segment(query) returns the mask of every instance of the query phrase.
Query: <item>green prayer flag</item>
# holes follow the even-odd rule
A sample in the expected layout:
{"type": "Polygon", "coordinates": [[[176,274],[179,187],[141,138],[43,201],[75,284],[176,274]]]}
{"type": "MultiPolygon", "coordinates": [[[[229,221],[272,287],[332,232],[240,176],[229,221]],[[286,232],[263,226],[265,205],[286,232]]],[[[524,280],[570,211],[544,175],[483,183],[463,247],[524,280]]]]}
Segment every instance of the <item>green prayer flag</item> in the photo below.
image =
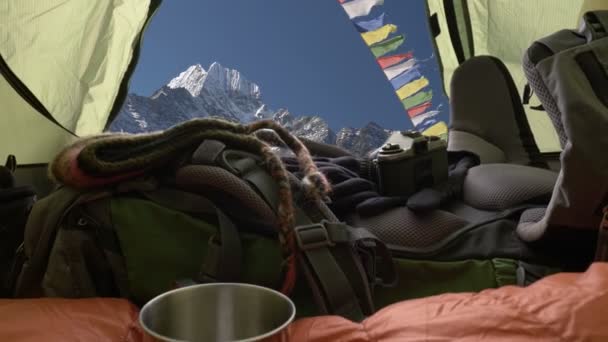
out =
{"type": "Polygon", "coordinates": [[[432,97],[432,90],[428,90],[430,91],[422,91],[414,95],[404,99],[402,102],[403,106],[407,109],[417,106],[425,102],[431,101],[432,97]]]}
{"type": "Polygon", "coordinates": [[[375,44],[370,47],[371,50],[375,57],[380,57],[392,51],[396,50],[399,46],[403,44],[404,40],[405,39],[403,35],[399,35],[394,37],[375,44]]]}

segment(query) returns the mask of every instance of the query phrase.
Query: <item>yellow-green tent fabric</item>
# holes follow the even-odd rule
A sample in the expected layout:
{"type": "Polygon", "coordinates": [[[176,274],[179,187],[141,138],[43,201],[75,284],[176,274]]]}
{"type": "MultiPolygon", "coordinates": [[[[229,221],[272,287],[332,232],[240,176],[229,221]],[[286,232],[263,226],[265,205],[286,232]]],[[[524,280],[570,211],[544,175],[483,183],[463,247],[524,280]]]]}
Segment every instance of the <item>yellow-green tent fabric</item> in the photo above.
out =
{"type": "MultiPolygon", "coordinates": [[[[595,9],[608,9],[608,1],[604,0],[454,0],[447,1],[436,0],[427,0],[429,15],[437,18],[439,33],[434,39],[442,68],[446,92],[449,97],[451,76],[456,68],[463,59],[478,55],[489,55],[497,57],[503,61],[512,75],[518,88],[523,91],[526,81],[521,62],[525,51],[535,40],[565,28],[576,28],[583,12],[595,9]]],[[[561,149],[553,125],[545,112],[526,109],[527,117],[541,152],[555,152],[561,149]]],[[[538,100],[533,99],[531,104],[539,104],[538,100]]]]}
{"type": "Polygon", "coordinates": [[[16,154],[20,164],[44,163],[50,161],[54,154],[74,136],[43,117],[22,95],[29,92],[53,119],[67,129],[79,136],[102,132],[122,91],[126,91],[126,83],[137,53],[141,32],[158,3],[150,0],[8,0],[0,2],[0,54],[2,61],[0,83],[0,159],[9,154],[16,154]]]}

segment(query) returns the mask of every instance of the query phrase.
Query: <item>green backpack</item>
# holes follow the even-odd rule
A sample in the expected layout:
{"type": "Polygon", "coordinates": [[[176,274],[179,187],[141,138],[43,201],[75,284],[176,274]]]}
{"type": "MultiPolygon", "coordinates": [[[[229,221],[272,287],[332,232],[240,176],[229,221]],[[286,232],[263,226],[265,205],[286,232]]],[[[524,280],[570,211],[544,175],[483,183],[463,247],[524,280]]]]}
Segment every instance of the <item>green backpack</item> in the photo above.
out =
{"type": "Polygon", "coordinates": [[[309,177],[303,182],[285,172],[275,154],[254,135],[243,133],[243,126],[211,120],[195,120],[161,133],[135,136],[109,135],[79,141],[59,155],[51,167],[51,172],[65,185],[37,203],[28,220],[22,254],[23,264],[17,267],[15,293],[17,297],[49,296],[54,297],[124,297],[140,304],[174,287],[194,282],[245,282],[274,288],[290,294],[297,303],[300,315],[330,313],[359,320],[375,311],[372,295],[376,287],[393,285],[397,281],[388,249],[372,234],[363,228],[352,228],[336,219],[321,198],[324,182],[303,145],[276,124],[259,122],[256,126],[273,128],[308,168],[309,177]],[[109,184],[89,186],[94,180],[78,183],[78,172],[93,174],[96,165],[110,171],[109,184]],[[70,171],[70,163],[78,163],[82,169],[77,172],[70,171]],[[137,162],[145,166],[142,172],[131,172],[137,162]],[[66,155],[79,150],[78,157],[65,161],[66,155]],[[221,126],[210,134],[209,124],[221,126]],[[130,175],[122,180],[116,169],[130,175]],[[251,144],[261,147],[258,154],[251,144]]]}

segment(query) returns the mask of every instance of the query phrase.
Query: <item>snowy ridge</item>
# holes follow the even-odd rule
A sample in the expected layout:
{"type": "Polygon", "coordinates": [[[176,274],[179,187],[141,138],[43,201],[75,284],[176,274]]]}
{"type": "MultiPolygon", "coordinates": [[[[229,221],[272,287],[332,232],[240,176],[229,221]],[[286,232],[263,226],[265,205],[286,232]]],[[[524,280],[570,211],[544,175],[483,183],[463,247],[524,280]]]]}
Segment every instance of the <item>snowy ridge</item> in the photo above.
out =
{"type": "Polygon", "coordinates": [[[194,97],[199,95],[204,83],[207,73],[199,63],[190,67],[171,80],[167,85],[167,87],[172,89],[181,88],[185,89],[194,97]]]}
{"type": "Polygon", "coordinates": [[[214,61],[206,71],[200,64],[192,65],[175,77],[149,97],[129,94],[118,115],[110,127],[110,131],[137,133],[166,129],[178,123],[199,117],[219,117],[230,121],[245,123],[262,119],[271,119],[279,123],[296,135],[320,142],[335,144],[350,151],[355,155],[362,156],[381,145],[389,135],[389,131],[372,122],[361,128],[341,128],[336,135],[324,119],[318,116],[294,116],[286,109],[273,110],[262,102],[261,90],[258,85],[248,80],[237,70],[226,68],[214,61]]]}

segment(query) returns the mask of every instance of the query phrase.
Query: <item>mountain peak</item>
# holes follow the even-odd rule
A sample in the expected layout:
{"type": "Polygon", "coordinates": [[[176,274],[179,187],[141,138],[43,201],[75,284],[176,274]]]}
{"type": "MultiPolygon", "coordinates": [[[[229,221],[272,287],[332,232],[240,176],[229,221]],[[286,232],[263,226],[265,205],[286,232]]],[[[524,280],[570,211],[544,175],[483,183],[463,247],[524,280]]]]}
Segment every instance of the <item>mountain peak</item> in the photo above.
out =
{"type": "Polygon", "coordinates": [[[212,92],[238,95],[252,98],[257,100],[261,100],[261,93],[258,85],[249,81],[237,70],[226,68],[217,62],[213,62],[207,71],[199,64],[192,65],[170,81],[167,85],[168,88],[173,89],[182,88],[186,90],[194,97],[200,96],[203,89],[212,92]]]}
{"type": "Polygon", "coordinates": [[[209,90],[214,89],[229,93],[234,95],[250,97],[259,100],[261,97],[261,93],[258,85],[248,80],[237,70],[224,67],[219,62],[215,62],[210,65],[207,75],[204,80],[204,87],[209,90]]]}
{"type": "Polygon", "coordinates": [[[179,88],[183,88],[187,90],[192,96],[198,96],[202,87],[207,74],[203,67],[199,64],[196,64],[189,67],[184,71],[180,73],[177,77],[173,78],[166,86],[173,89],[179,88]]]}
{"type": "Polygon", "coordinates": [[[272,120],[280,124],[295,135],[314,141],[329,144],[334,144],[351,152],[355,155],[363,157],[383,144],[391,132],[372,121],[360,128],[344,127],[336,133],[323,118],[313,115],[304,116],[294,115],[284,108],[274,111],[262,102],[259,86],[248,80],[237,70],[225,67],[214,61],[206,71],[200,64],[193,64],[180,73],[167,84],[156,91],[152,96],[145,97],[130,93],[117,118],[112,124],[111,131],[136,133],[162,130],[181,122],[195,118],[212,116],[235,122],[248,123],[257,120],[272,120]]]}
{"type": "Polygon", "coordinates": [[[224,67],[218,62],[213,62],[209,67],[209,72],[213,71],[211,70],[217,70],[215,69],[222,71],[220,70],[224,70],[224,67]]]}

